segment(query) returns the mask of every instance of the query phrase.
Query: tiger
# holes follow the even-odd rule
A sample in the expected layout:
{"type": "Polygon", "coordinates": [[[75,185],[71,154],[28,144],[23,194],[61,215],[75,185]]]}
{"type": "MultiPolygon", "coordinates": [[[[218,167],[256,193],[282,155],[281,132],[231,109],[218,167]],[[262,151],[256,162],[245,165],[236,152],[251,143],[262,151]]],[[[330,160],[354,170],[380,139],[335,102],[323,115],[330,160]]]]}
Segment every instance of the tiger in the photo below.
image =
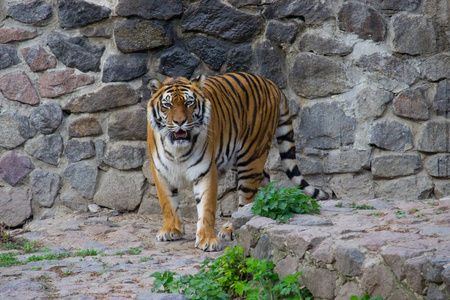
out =
{"type": "Polygon", "coordinates": [[[293,184],[303,189],[306,195],[316,199],[328,199],[328,193],[311,186],[302,176],[296,162],[294,133],[286,96],[271,80],[252,74],[241,72],[207,76],[202,75],[192,80],[181,77],[168,78],[163,83],[157,79],[151,79],[147,87],[152,94],[147,106],[147,144],[150,156],[150,165],[164,219],[162,228],[157,232],[156,241],[172,241],[181,239],[184,234],[184,226],[178,199],[178,189],[192,184],[198,214],[195,247],[205,251],[221,251],[221,239],[232,234],[231,226],[221,230],[218,237],[215,232],[215,221],[218,191],[218,179],[233,167],[237,172],[237,187],[240,206],[253,202],[259,187],[267,184],[270,176],[263,170],[274,137],[276,138],[282,164],[287,175],[293,184]]]}

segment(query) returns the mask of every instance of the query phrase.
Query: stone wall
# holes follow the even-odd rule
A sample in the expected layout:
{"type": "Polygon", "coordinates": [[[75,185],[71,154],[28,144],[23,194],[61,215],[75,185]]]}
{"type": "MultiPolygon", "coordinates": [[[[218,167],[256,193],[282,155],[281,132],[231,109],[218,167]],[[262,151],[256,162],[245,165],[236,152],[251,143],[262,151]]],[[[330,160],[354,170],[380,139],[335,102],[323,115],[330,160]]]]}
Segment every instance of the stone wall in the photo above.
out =
{"type": "MultiPolygon", "coordinates": [[[[0,0],[0,220],[17,227],[30,217],[41,218],[51,216],[56,209],[86,210],[91,203],[121,210],[145,213],[160,213],[153,182],[148,174],[148,155],[146,149],[146,118],[145,105],[149,97],[146,85],[153,76],[162,80],[167,76],[194,76],[219,72],[248,71],[266,76],[278,84],[289,98],[294,121],[299,165],[309,181],[340,198],[357,200],[377,197],[414,198],[442,197],[450,194],[450,100],[450,48],[449,5],[447,0],[382,1],[378,0],[345,1],[293,0],[212,0],[190,1],[177,0],[153,1],[123,0],[78,1],[32,0],[22,1],[0,0]]],[[[230,172],[220,188],[219,214],[228,215],[236,207],[235,176],[230,172]]],[[[274,180],[287,185],[285,174],[280,173],[278,156],[272,153],[267,165],[274,180]]],[[[185,216],[195,216],[195,205],[190,192],[180,194],[185,216]]]]}

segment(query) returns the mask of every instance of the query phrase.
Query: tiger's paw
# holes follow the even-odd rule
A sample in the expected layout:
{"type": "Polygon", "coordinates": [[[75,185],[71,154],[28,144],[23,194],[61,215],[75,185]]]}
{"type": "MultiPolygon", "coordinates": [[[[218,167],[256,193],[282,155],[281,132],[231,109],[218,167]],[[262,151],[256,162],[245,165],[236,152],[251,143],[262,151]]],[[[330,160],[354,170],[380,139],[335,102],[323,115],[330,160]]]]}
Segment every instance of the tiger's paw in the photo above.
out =
{"type": "Polygon", "coordinates": [[[234,240],[234,236],[232,228],[232,224],[231,223],[227,223],[223,225],[221,230],[220,231],[218,235],[220,239],[221,238],[227,240],[234,240]]]}
{"type": "Polygon", "coordinates": [[[159,241],[173,241],[181,239],[183,235],[181,231],[175,228],[164,228],[164,227],[157,233],[156,238],[156,240],[159,241]]]}
{"type": "Polygon", "coordinates": [[[209,238],[205,238],[199,239],[198,236],[195,245],[198,248],[204,251],[212,252],[213,251],[220,251],[221,249],[221,244],[220,239],[216,237],[209,238]]]}

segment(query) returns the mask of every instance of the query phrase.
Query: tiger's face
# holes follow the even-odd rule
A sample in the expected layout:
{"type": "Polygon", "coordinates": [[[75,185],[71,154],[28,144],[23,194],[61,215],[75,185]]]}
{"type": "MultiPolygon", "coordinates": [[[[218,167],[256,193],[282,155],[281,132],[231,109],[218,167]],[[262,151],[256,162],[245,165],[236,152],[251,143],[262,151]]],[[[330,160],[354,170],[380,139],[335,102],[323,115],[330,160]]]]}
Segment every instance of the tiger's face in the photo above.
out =
{"type": "Polygon", "coordinates": [[[197,135],[206,130],[210,117],[210,109],[211,105],[208,99],[206,99],[202,91],[202,78],[197,81],[191,81],[184,78],[171,78],[162,83],[156,79],[150,80],[149,87],[154,93],[148,104],[148,116],[149,122],[153,130],[159,133],[164,139],[166,145],[171,145],[177,147],[186,147],[190,146],[193,140],[197,135]]]}

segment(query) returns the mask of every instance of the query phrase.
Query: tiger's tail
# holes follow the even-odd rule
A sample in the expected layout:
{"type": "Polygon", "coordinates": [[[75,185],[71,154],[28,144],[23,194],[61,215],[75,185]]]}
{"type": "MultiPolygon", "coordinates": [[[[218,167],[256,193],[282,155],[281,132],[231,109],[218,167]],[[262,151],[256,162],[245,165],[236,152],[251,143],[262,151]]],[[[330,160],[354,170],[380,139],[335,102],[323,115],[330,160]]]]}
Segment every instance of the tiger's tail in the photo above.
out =
{"type": "Polygon", "coordinates": [[[294,185],[299,187],[304,191],[306,195],[316,199],[323,200],[329,198],[329,195],[325,192],[311,186],[303,177],[297,165],[296,158],[296,152],[294,138],[294,134],[291,117],[289,111],[287,98],[282,93],[281,97],[280,108],[280,116],[275,134],[277,141],[283,168],[289,178],[294,185]]]}

